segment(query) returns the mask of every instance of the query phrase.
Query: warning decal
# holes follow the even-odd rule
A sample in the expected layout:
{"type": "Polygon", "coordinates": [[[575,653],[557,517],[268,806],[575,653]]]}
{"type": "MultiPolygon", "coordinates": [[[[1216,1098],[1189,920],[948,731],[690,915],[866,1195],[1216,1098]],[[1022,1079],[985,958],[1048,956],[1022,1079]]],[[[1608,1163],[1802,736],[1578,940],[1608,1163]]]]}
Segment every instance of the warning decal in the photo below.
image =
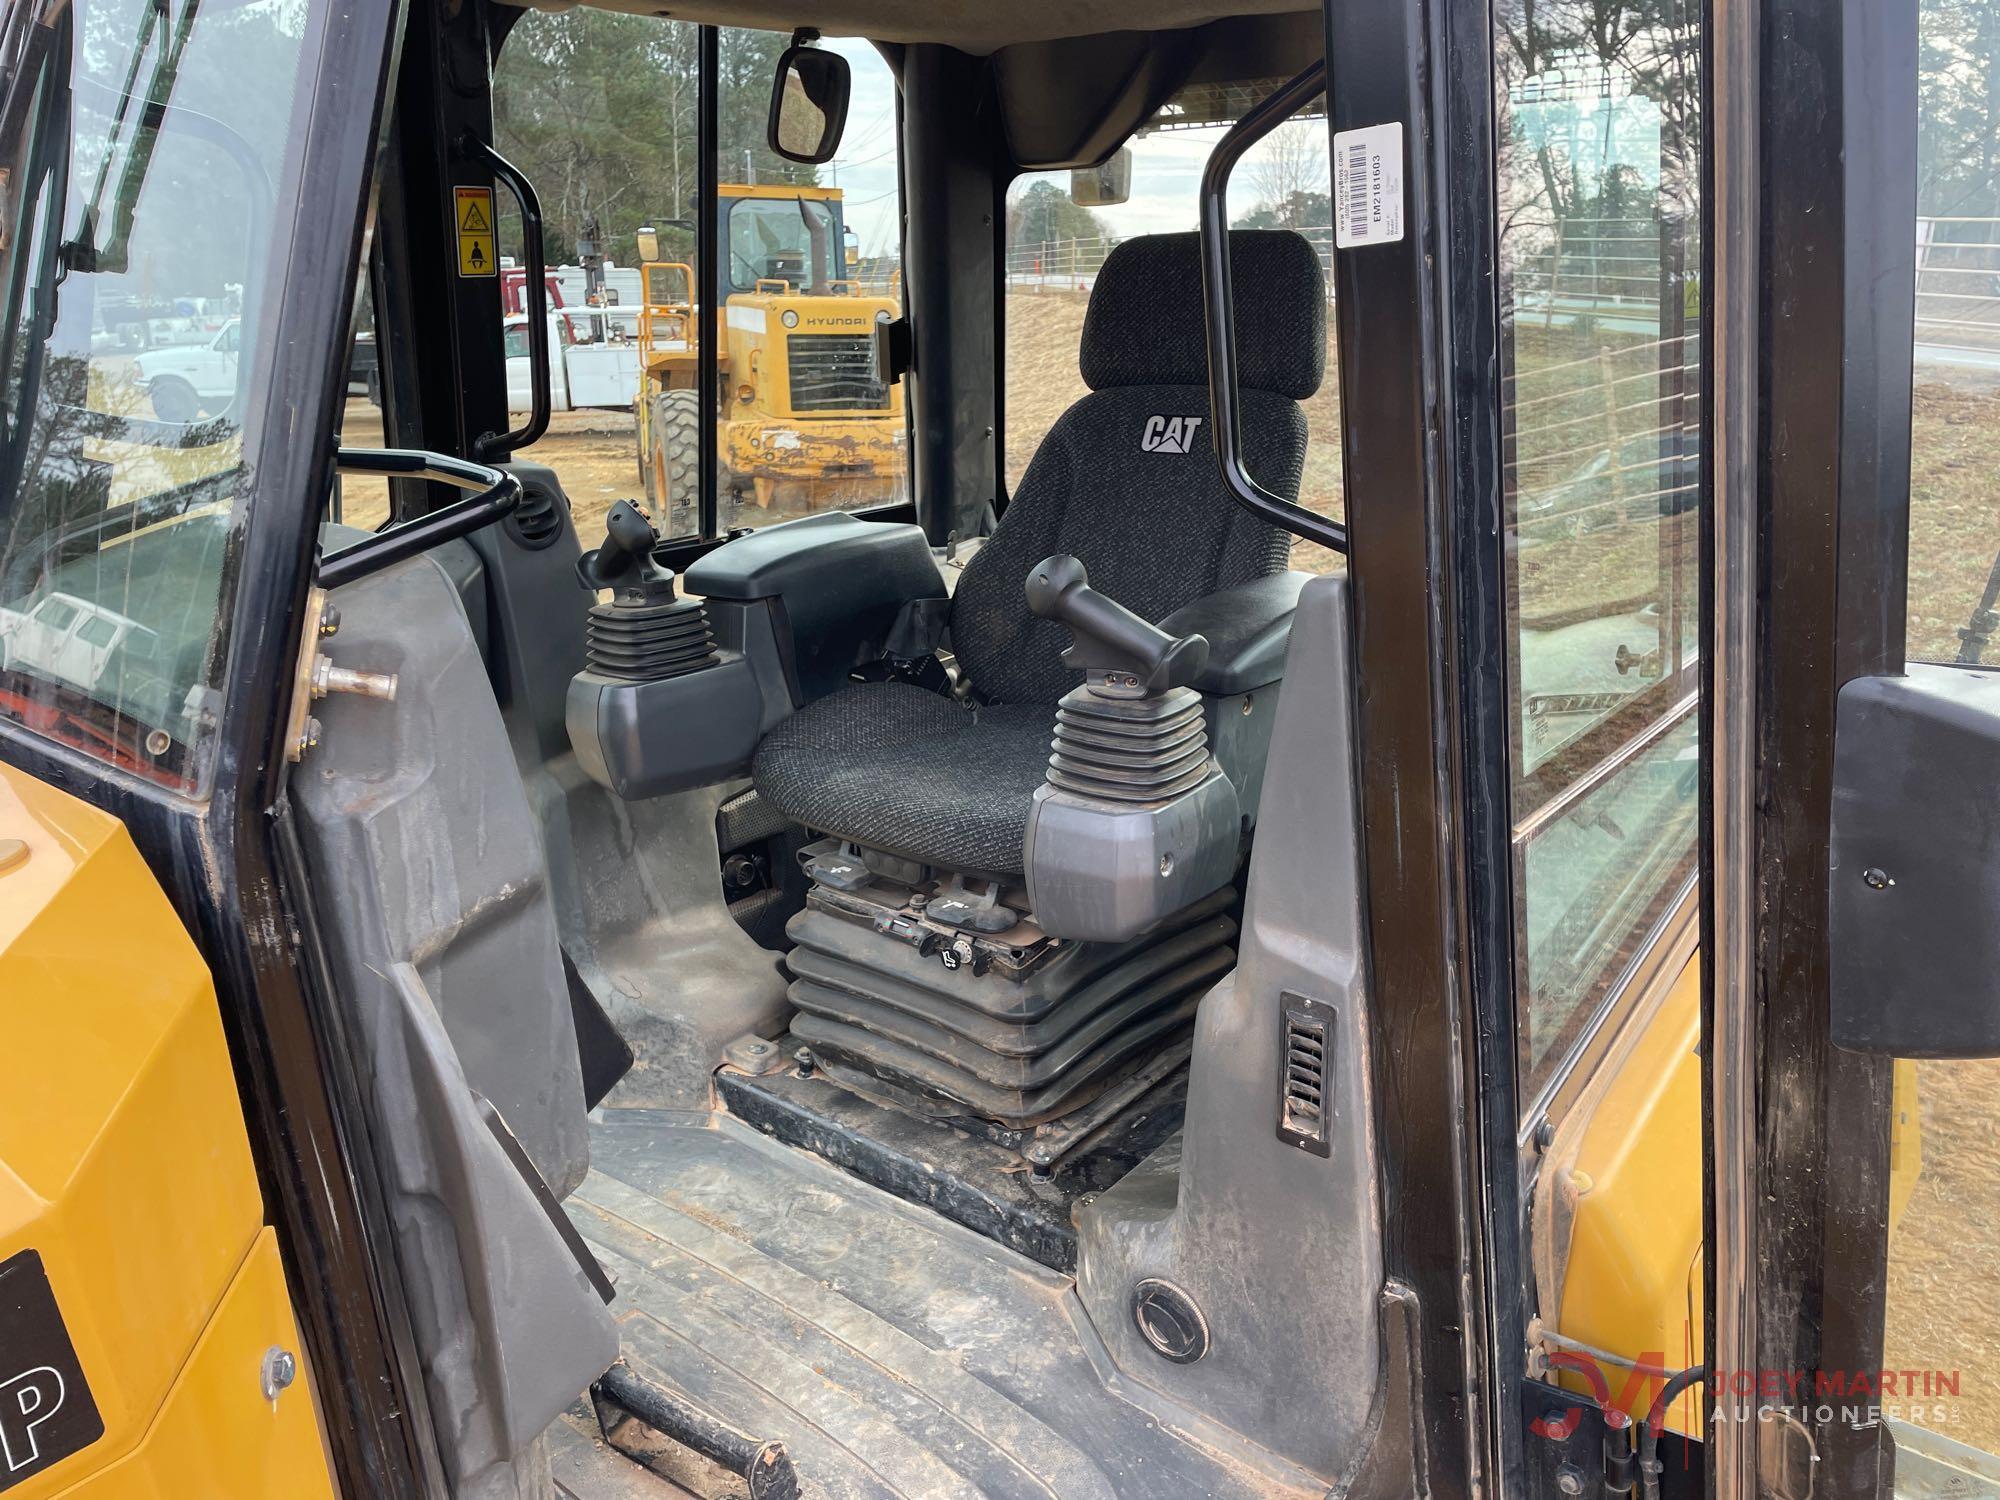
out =
{"type": "Polygon", "coordinates": [[[454,209],[458,250],[458,267],[461,277],[493,277],[498,269],[494,229],[493,196],[489,188],[459,186],[454,188],[454,209]]]}

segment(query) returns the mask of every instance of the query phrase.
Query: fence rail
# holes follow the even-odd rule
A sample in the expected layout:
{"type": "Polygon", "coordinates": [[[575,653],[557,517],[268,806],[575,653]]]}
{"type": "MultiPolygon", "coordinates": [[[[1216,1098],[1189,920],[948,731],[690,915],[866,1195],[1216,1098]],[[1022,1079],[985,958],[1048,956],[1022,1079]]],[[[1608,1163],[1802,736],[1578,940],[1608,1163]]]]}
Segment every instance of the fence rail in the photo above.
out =
{"type": "MultiPolygon", "coordinates": [[[[1564,326],[1586,322],[1631,334],[1658,330],[1663,296],[1686,295],[1692,313],[1693,246],[1683,255],[1674,223],[1643,217],[1574,217],[1557,220],[1516,220],[1508,230],[1518,254],[1502,253],[1517,325],[1564,326]]],[[[2000,369],[2000,218],[1923,217],[1916,220],[1916,362],[1921,365],[2000,369]]],[[[1117,239],[1076,237],[1011,243],[1006,254],[1006,284],[1021,291],[1088,292],[1117,239]]],[[[1331,297],[1332,225],[1311,225],[1299,229],[1319,250],[1331,297]]]]}

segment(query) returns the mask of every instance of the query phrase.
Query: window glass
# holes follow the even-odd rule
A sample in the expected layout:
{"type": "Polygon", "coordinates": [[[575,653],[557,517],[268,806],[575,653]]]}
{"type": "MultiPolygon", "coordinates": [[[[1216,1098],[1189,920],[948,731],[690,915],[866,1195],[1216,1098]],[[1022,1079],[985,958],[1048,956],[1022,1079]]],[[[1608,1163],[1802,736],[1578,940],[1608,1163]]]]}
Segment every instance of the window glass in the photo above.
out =
{"type": "MultiPolygon", "coordinates": [[[[370,279],[364,266],[357,278],[352,330],[349,342],[345,405],[339,441],[349,448],[377,448],[385,446],[380,367],[370,279]]],[[[369,531],[387,523],[390,506],[389,480],[380,477],[339,475],[328,518],[369,531]]]]}
{"type": "Polygon", "coordinates": [[[94,615],[83,623],[77,630],[77,639],[95,648],[111,645],[118,635],[118,627],[102,615],[94,615]]]}
{"type": "MultiPolygon", "coordinates": [[[[509,32],[494,69],[495,146],[536,184],[542,202],[549,305],[556,310],[549,351],[562,370],[550,372],[554,409],[546,435],[519,456],[555,469],[586,549],[602,540],[605,514],[618,499],[638,499],[663,532],[691,533],[696,473],[688,445],[696,433],[693,344],[686,330],[692,298],[685,284],[699,258],[692,233],[698,177],[699,28],[694,24],[591,7],[526,12],[509,32]],[[688,270],[672,274],[672,296],[648,317],[648,258],[688,270]],[[647,441],[655,425],[670,432],[671,463],[647,441]],[[641,428],[640,414],[665,404],[664,420],[641,428]]],[[[526,312],[520,220],[506,191],[498,192],[501,306],[510,317],[526,312]]],[[[525,323],[504,330],[510,405],[524,412],[531,396],[525,323]]]]}
{"type": "Polygon", "coordinates": [[[1698,748],[1695,718],[1688,715],[1662,722],[1662,732],[1613,769],[1592,795],[1569,803],[1524,831],[1517,848],[1516,878],[1521,894],[1525,963],[1536,984],[1520,1039],[1521,1067],[1531,1080],[1547,1070],[1588,1029],[1596,1000],[1612,989],[1694,873],[1697,841],[1698,748]]]}
{"type": "Polygon", "coordinates": [[[246,352],[255,354],[278,224],[272,197],[282,180],[309,7],[294,5],[199,7],[191,0],[85,0],[52,11],[53,48],[44,69],[9,76],[8,117],[23,123],[3,145],[9,222],[0,228],[0,373],[0,714],[164,784],[199,793],[204,784],[227,601],[225,570],[230,522],[251,470],[242,447],[245,395],[258,388],[236,353],[236,319],[246,352]]]}
{"type": "MultiPolygon", "coordinates": [[[[1914,661],[2000,664],[2000,328],[2000,5],[1991,0],[1919,0],[1917,175],[1907,652],[1914,661]]],[[[1994,1099],[2000,1095],[2000,1059],[1898,1061],[1892,1101],[1891,1209],[1883,1363],[1889,1369],[1937,1372],[1950,1382],[1882,1403],[1890,1414],[1980,1452],[1966,1469],[1984,1475],[2000,1445],[2000,1384],[1990,1378],[2000,1341],[2000,1197],[2000,1154],[1994,1150],[1994,1099]]],[[[1901,1427],[1896,1432],[1899,1486],[1906,1466],[1935,1465],[1939,1444],[1901,1427]]]]}
{"type": "MultiPolygon", "coordinates": [[[[1123,204],[1088,207],[1073,202],[1068,171],[1024,174],[1008,190],[1005,287],[1004,480],[1010,493],[1018,487],[1036,450],[1061,413],[1087,393],[1078,362],[1084,317],[1095,276],[1114,245],[1138,235],[1192,231],[1198,226],[1198,184],[1206,158],[1232,122],[1280,80],[1253,80],[1237,85],[1195,86],[1178,95],[1129,143],[1132,159],[1130,197],[1123,204]]],[[[1329,518],[1342,516],[1341,434],[1331,284],[1331,200],[1323,100],[1315,100],[1251,151],[1232,173],[1228,206],[1232,227],[1294,229],[1314,244],[1327,271],[1327,369],[1321,386],[1305,403],[1309,442],[1298,502],[1329,518]]],[[[1337,553],[1295,540],[1290,566],[1319,573],[1344,566],[1337,553]]]]}
{"type": "Polygon", "coordinates": [[[1622,5],[1504,0],[1495,12],[1501,103],[1498,134],[1503,426],[1518,921],[1521,927],[1521,1096],[1535,1099],[1573,1038],[1615,998],[1627,960],[1692,870],[1696,831],[1690,762],[1696,670],[1700,432],[1699,8],[1689,0],[1622,5]]]}
{"type": "Polygon", "coordinates": [[[1916,322],[1907,644],[1911,659],[1994,663],[2000,656],[2000,494],[1992,479],[2000,469],[2000,391],[1993,374],[2000,365],[2000,6],[1986,0],[1961,5],[1925,0],[1920,4],[1921,52],[1916,241],[1916,322]]]}
{"type": "MultiPolygon", "coordinates": [[[[788,37],[782,33],[724,27],[719,38],[718,217],[725,261],[719,409],[715,414],[719,525],[724,532],[828,510],[853,510],[905,501],[909,497],[907,427],[902,384],[887,381],[879,364],[876,331],[902,313],[897,93],[893,74],[870,43],[832,38],[821,44],[849,59],[852,93],[841,149],[819,167],[789,162],[767,145],[769,94],[788,37]]],[[[676,532],[690,531],[692,517],[677,517],[676,532]]]]}
{"type": "Polygon", "coordinates": [[[771,280],[804,291],[823,290],[843,274],[837,264],[840,247],[834,212],[827,201],[789,195],[769,198],[747,198],[730,204],[725,231],[729,251],[727,275],[733,292],[754,292],[761,281],[771,280]]]}

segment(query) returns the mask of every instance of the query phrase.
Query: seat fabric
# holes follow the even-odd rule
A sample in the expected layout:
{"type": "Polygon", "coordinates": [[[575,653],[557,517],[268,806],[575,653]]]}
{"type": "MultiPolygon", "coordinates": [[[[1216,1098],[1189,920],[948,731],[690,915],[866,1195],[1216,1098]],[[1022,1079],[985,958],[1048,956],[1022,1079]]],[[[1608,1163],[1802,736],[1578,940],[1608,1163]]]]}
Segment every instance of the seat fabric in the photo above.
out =
{"type": "Polygon", "coordinates": [[[1019,875],[1031,795],[1043,780],[1054,728],[1054,708],[1049,704],[967,706],[906,683],[855,684],[807,705],[781,722],[758,746],[752,776],[762,794],[807,827],[838,833],[923,862],[956,870],[1019,875]]]}
{"type": "MultiPolygon", "coordinates": [[[[906,685],[852,685],[800,709],[761,741],[752,767],[756,786],[786,815],[805,826],[946,868],[1000,874],[1020,873],[1030,798],[1044,778],[1057,700],[1081,679],[1059,659],[1069,640],[1063,627],[1028,614],[1023,591],[1029,569],[1048,556],[1067,552],[1084,561],[1092,586],[1152,623],[1209,594],[1285,570],[1291,538],[1236,506],[1221,482],[1210,441],[1199,249],[1195,234],[1144,236],[1116,246],[1094,284],[1078,359],[1090,392],[1067,410],[1045,437],[994,533],[968,564],[954,594],[949,625],[951,649],[981,706],[972,709],[906,685]]],[[[1291,231],[1233,231],[1230,241],[1235,286],[1257,292],[1237,299],[1244,464],[1269,491],[1295,500],[1303,475],[1308,428],[1299,402],[1319,388],[1325,361],[1325,284],[1316,250],[1291,231]]]]}

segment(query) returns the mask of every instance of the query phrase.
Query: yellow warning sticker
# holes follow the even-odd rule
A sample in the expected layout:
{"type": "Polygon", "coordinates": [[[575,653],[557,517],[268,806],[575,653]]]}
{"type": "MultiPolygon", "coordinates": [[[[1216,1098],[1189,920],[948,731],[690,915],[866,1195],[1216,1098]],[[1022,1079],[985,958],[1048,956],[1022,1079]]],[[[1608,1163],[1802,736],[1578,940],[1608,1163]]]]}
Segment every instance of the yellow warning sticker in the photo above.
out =
{"type": "Polygon", "coordinates": [[[493,277],[498,273],[492,193],[488,188],[459,186],[454,188],[454,205],[457,236],[459,274],[466,277],[493,277]]]}

